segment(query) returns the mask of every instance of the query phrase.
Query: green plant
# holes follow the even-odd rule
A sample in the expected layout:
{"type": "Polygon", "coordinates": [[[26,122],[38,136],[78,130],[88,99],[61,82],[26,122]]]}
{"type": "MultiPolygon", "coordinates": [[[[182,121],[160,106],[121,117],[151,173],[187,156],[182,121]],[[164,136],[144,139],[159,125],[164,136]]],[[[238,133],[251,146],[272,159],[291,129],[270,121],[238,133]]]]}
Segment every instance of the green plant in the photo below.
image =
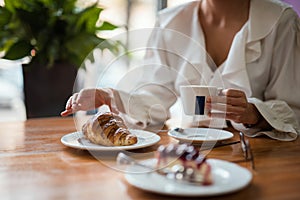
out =
{"type": "MultiPolygon", "coordinates": [[[[51,67],[55,62],[62,61],[72,63],[78,68],[89,53],[99,44],[105,40],[97,36],[99,31],[108,30],[112,30],[117,27],[109,22],[103,21],[98,26],[99,16],[103,8],[99,7],[97,3],[85,8],[79,8],[76,4],[76,0],[5,0],[4,6],[0,7],[0,52],[4,53],[3,58],[13,60],[23,58],[27,56],[31,57],[31,63],[43,64],[44,66],[51,67]]],[[[115,44],[107,42],[106,45],[100,45],[110,49],[116,48],[115,44]]]]}

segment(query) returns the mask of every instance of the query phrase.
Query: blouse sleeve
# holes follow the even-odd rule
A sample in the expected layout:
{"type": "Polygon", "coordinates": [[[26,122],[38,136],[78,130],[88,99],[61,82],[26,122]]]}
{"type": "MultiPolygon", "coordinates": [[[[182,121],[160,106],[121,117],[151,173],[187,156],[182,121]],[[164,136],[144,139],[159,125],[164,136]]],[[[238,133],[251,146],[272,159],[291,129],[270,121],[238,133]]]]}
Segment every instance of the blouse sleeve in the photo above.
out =
{"type": "Polygon", "coordinates": [[[169,117],[169,108],[175,103],[177,96],[174,91],[174,79],[176,74],[170,68],[168,62],[168,52],[164,43],[164,33],[162,28],[161,30],[158,21],[155,28],[152,31],[149,39],[145,56],[143,63],[137,69],[136,77],[140,79],[134,88],[129,91],[119,91],[119,93],[125,112],[123,117],[129,121],[133,122],[143,128],[147,126],[163,124],[169,117]]]}
{"type": "Polygon", "coordinates": [[[296,139],[300,131],[299,125],[300,115],[300,94],[299,90],[300,86],[300,23],[299,18],[293,10],[287,9],[283,14],[275,28],[276,34],[272,53],[270,52],[272,59],[269,81],[264,94],[264,101],[254,98],[249,98],[249,102],[254,104],[266,121],[272,126],[272,130],[262,130],[258,127],[247,128],[240,124],[232,123],[236,129],[241,130],[247,135],[252,137],[264,134],[274,139],[285,141],[291,141],[296,139]]]}
{"type": "Polygon", "coordinates": [[[255,126],[250,128],[248,128],[241,124],[233,123],[233,126],[238,130],[243,131],[246,135],[250,137],[254,137],[262,135],[266,135],[271,138],[283,141],[292,141],[296,139],[298,135],[299,131],[299,126],[295,116],[294,112],[286,102],[279,100],[270,100],[264,102],[258,99],[254,98],[249,98],[248,101],[254,104],[258,110],[267,122],[272,126],[272,130],[262,130],[259,126],[255,126]]]}

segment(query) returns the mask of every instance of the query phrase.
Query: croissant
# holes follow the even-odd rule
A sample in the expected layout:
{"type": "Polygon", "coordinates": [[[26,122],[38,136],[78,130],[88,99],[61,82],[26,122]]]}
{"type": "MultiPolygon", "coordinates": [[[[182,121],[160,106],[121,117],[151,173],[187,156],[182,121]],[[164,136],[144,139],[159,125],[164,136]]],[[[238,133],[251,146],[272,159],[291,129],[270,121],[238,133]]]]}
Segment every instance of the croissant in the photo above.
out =
{"type": "Polygon", "coordinates": [[[121,146],[132,145],[137,143],[137,137],[131,133],[129,131],[121,117],[111,112],[107,112],[105,113],[100,113],[94,116],[87,121],[83,126],[82,131],[86,138],[90,140],[93,143],[102,145],[107,146],[121,146]]]}

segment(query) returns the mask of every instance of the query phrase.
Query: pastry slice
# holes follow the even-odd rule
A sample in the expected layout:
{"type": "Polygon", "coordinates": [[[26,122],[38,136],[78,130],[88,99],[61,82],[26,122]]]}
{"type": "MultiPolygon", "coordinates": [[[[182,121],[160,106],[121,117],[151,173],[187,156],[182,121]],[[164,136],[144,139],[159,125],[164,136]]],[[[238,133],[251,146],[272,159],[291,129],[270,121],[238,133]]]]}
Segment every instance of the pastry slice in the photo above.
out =
{"type": "Polygon", "coordinates": [[[156,153],[157,163],[156,169],[157,168],[159,174],[175,175],[185,176],[187,177],[174,177],[174,179],[183,179],[188,180],[192,183],[199,183],[202,185],[211,185],[213,181],[212,182],[211,168],[210,164],[206,161],[206,157],[197,149],[194,146],[186,144],[170,144],[166,146],[160,145],[156,153]]]}

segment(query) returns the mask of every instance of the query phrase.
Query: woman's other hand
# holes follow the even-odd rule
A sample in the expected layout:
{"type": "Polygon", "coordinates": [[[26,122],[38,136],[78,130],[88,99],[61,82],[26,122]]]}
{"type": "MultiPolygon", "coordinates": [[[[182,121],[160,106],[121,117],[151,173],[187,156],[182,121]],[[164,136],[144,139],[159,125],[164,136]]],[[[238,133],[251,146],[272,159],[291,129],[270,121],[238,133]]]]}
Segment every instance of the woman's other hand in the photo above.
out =
{"type": "Polygon", "coordinates": [[[243,91],[235,89],[224,89],[226,90],[222,90],[222,95],[220,96],[214,96],[207,98],[207,102],[206,106],[209,111],[209,116],[212,117],[220,118],[224,118],[227,120],[231,120],[237,123],[241,123],[249,125],[253,125],[258,123],[261,116],[260,114],[254,105],[248,102],[245,94],[243,91]],[[215,112],[211,112],[211,110],[217,111],[215,112]]]}
{"type": "Polygon", "coordinates": [[[62,113],[61,111],[61,116],[67,116],[81,110],[83,111],[92,110],[99,107],[103,105],[108,105],[111,111],[117,113],[118,113],[118,111],[114,102],[114,90],[109,88],[96,89],[94,88],[92,89],[84,89],[77,93],[74,93],[68,100],[66,104],[65,109],[62,113]]]}

